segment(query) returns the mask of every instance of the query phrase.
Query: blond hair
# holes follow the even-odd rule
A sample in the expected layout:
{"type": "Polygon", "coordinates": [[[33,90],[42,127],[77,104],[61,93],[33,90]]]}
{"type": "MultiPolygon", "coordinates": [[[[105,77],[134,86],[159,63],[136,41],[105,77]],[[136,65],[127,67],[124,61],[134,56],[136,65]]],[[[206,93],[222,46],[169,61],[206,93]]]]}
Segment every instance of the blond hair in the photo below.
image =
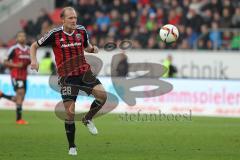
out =
{"type": "Polygon", "coordinates": [[[61,12],[60,14],[60,18],[64,18],[65,15],[65,11],[68,10],[72,10],[76,12],[76,10],[72,7],[64,7],[61,12]]]}

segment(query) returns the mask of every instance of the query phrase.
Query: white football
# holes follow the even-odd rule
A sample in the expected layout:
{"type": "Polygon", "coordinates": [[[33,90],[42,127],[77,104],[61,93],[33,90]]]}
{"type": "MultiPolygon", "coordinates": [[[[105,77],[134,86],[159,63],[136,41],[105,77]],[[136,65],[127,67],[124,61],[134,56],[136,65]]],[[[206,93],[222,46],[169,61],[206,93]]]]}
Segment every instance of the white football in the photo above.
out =
{"type": "Polygon", "coordinates": [[[175,42],[178,38],[179,36],[179,32],[176,26],[175,26],[171,24],[167,24],[162,27],[161,28],[159,33],[160,37],[164,42],[169,43],[175,42]]]}

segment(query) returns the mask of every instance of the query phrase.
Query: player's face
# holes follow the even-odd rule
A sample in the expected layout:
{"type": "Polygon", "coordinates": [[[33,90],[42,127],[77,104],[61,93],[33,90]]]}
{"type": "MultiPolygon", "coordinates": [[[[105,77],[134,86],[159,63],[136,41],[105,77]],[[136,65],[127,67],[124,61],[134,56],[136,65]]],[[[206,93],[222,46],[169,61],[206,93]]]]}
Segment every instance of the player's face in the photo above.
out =
{"type": "Polygon", "coordinates": [[[74,30],[76,27],[77,19],[77,15],[75,11],[73,10],[66,10],[65,13],[65,15],[63,19],[63,24],[66,29],[74,30]]]}
{"type": "Polygon", "coordinates": [[[21,32],[17,34],[17,42],[21,44],[25,44],[26,42],[26,34],[22,32],[21,32]]]}

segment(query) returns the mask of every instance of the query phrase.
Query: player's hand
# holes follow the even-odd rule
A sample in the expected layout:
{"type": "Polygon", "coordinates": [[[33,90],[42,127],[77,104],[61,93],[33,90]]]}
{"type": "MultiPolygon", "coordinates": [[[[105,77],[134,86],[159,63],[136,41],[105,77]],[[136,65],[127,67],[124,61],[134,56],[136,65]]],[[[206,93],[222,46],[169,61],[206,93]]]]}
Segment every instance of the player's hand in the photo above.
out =
{"type": "Polygon", "coordinates": [[[98,53],[99,51],[98,47],[94,45],[93,48],[93,53],[98,53]]]}
{"type": "Polygon", "coordinates": [[[37,61],[31,61],[31,62],[30,66],[32,70],[34,70],[38,71],[39,67],[39,65],[37,61]]]}
{"type": "Polygon", "coordinates": [[[15,67],[18,68],[22,68],[24,66],[22,62],[15,64],[15,67]]]}

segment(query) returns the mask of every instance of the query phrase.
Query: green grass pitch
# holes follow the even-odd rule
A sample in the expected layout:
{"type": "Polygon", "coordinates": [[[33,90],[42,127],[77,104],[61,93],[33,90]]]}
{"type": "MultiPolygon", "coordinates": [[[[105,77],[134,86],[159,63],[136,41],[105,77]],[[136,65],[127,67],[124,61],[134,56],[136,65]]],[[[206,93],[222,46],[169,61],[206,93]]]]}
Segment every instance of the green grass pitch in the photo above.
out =
{"type": "Polygon", "coordinates": [[[54,112],[32,112],[28,111],[24,112],[24,118],[31,123],[25,126],[20,126],[15,124],[15,111],[10,111],[0,110],[0,160],[75,160],[73,159],[83,160],[97,159],[102,160],[192,160],[238,160],[240,157],[240,118],[220,118],[192,117],[192,121],[162,121],[146,122],[126,121],[121,119],[119,115],[115,114],[102,116],[96,119],[95,123],[99,131],[99,136],[94,136],[90,135],[84,126],[78,122],[76,126],[77,130],[76,135],[76,144],[78,147],[78,155],[75,157],[68,156],[67,143],[65,135],[63,122],[55,117],[54,112]]]}

